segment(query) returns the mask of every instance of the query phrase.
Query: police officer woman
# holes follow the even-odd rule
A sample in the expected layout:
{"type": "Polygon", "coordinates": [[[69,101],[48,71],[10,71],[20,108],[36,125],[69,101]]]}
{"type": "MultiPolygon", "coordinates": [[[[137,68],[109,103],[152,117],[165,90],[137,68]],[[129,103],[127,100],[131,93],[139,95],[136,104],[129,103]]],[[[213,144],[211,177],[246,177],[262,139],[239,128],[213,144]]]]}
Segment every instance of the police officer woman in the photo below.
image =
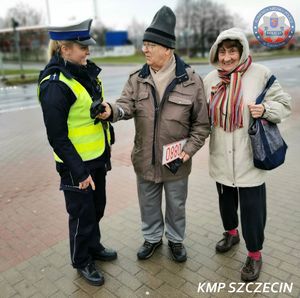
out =
{"type": "Polygon", "coordinates": [[[98,76],[101,69],[87,59],[89,52],[89,45],[97,44],[90,36],[90,27],[93,20],[89,19],[71,26],[57,27],[49,27],[50,40],[49,49],[50,61],[40,75],[38,92],[49,142],[53,149],[56,163],[56,168],[61,178],[60,188],[64,193],[67,211],[69,215],[69,227],[70,249],[72,265],[91,285],[101,286],[104,282],[104,277],[95,267],[94,260],[113,260],[117,258],[117,253],[113,250],[105,248],[100,242],[101,237],[99,225],[100,220],[103,216],[106,203],[105,179],[110,159],[111,131],[109,123],[92,119],[90,115],[90,107],[93,101],[102,99],[102,87],[98,76]]]}

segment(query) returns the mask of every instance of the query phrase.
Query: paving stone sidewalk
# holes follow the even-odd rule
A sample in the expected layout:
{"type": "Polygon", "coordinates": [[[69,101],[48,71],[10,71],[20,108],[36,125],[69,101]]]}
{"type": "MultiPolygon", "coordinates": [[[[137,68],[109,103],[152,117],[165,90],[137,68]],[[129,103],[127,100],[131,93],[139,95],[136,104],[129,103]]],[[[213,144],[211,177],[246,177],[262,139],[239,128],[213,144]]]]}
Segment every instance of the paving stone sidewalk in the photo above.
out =
{"type": "Polygon", "coordinates": [[[246,251],[243,239],[232,251],[222,255],[216,254],[214,248],[222,233],[215,186],[208,174],[207,145],[193,159],[193,171],[189,180],[189,191],[187,205],[187,226],[185,243],[188,253],[188,261],[183,264],[174,263],[171,259],[165,237],[164,244],[149,261],[137,261],[136,251],[143,241],[140,229],[140,217],[136,191],[136,180],[130,161],[130,150],[132,145],[133,125],[132,121],[124,121],[116,124],[117,142],[113,149],[113,170],[108,174],[107,181],[108,204],[105,217],[102,222],[103,242],[106,246],[115,248],[118,252],[118,260],[109,263],[97,262],[97,266],[104,272],[106,281],[103,287],[89,286],[70,265],[67,235],[67,217],[62,193],[58,191],[58,180],[45,134],[39,109],[29,110],[0,114],[0,184],[0,297],[125,297],[281,297],[300,297],[300,202],[299,198],[300,186],[300,166],[299,162],[300,134],[300,106],[298,89],[290,91],[295,99],[294,113],[291,118],[280,126],[289,147],[286,163],[281,167],[269,173],[267,180],[267,193],[268,215],[263,256],[264,263],[259,281],[265,283],[293,283],[292,293],[231,293],[224,291],[217,293],[197,293],[199,282],[224,283],[228,286],[230,282],[240,282],[240,270],[245,259],[246,251]]]}

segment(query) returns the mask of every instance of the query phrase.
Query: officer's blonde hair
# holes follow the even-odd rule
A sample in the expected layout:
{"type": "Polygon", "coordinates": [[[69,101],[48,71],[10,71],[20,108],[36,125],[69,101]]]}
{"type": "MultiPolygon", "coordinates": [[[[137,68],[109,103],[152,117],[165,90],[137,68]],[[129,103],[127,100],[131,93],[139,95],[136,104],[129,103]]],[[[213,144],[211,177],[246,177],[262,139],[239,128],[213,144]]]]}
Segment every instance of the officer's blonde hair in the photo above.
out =
{"type": "Polygon", "coordinates": [[[75,43],[72,41],[62,41],[50,40],[48,48],[48,56],[49,60],[54,56],[56,52],[60,52],[60,49],[62,45],[64,45],[68,47],[73,47],[71,46],[75,43]]]}

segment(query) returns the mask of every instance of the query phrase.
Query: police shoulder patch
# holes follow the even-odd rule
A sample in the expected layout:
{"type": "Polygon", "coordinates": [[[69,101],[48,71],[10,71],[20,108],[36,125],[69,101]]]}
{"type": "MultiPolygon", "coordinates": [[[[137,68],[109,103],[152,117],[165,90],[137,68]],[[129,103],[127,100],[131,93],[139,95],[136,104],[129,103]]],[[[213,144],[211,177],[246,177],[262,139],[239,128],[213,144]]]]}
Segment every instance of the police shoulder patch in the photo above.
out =
{"type": "Polygon", "coordinates": [[[59,73],[55,72],[56,73],[51,74],[49,80],[53,81],[54,80],[59,80],[59,73]]]}

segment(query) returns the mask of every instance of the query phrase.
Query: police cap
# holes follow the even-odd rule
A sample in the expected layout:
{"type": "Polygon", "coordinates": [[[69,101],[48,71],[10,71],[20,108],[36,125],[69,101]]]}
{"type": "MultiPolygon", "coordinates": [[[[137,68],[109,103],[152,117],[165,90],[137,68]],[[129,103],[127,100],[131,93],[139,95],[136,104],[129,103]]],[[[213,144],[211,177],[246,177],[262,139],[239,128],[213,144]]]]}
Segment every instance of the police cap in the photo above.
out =
{"type": "Polygon", "coordinates": [[[92,21],[92,19],[88,19],[84,21],[79,23],[78,23],[66,26],[49,26],[48,29],[50,37],[50,39],[55,40],[66,40],[73,41],[82,45],[88,46],[91,45],[95,45],[96,41],[90,36],[90,29],[92,21]]]}

